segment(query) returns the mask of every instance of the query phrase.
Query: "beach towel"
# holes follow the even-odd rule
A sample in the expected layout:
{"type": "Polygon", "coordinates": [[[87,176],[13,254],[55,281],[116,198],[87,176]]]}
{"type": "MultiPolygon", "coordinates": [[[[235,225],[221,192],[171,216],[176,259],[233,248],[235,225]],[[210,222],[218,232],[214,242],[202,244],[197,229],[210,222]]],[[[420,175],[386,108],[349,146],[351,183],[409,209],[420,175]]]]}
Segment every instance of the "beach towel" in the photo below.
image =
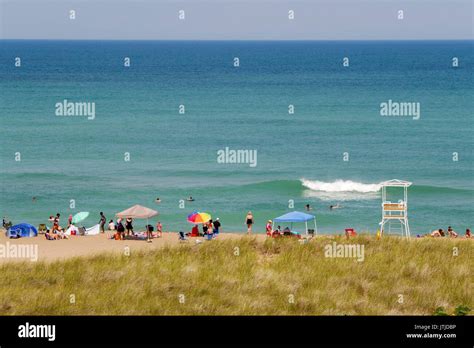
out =
{"type": "Polygon", "coordinates": [[[73,225],[71,225],[65,232],[66,235],[79,235],[79,231],[77,227],[73,225]]]}
{"type": "Polygon", "coordinates": [[[94,235],[98,235],[100,232],[100,226],[101,225],[97,224],[92,227],[88,228],[86,228],[85,233],[86,236],[94,235]]]}

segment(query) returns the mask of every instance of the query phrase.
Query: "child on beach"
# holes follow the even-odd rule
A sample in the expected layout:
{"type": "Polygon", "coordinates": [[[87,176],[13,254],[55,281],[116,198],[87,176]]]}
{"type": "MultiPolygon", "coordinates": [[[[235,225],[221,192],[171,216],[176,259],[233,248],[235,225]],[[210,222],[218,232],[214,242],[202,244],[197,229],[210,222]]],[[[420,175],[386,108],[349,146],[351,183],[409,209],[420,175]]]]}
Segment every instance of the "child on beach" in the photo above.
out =
{"type": "Polygon", "coordinates": [[[249,234],[250,235],[252,231],[252,226],[254,222],[253,215],[251,211],[250,210],[247,214],[246,219],[247,230],[247,234],[249,234]]]}

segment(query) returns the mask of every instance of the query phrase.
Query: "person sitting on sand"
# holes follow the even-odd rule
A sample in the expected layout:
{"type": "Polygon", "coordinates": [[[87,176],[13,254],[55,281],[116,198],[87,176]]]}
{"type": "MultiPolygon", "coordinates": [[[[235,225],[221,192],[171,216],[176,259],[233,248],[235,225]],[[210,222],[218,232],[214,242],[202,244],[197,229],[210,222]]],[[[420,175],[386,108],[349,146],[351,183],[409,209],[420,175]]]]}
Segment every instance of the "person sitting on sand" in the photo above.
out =
{"type": "Polygon", "coordinates": [[[357,232],[353,229],[355,228],[346,228],[345,231],[345,235],[348,240],[351,237],[355,237],[357,236],[357,232]]]}
{"type": "Polygon", "coordinates": [[[202,230],[203,228],[203,236],[206,236],[207,235],[208,227],[206,223],[203,223],[202,230]]]}
{"type": "Polygon", "coordinates": [[[268,220],[266,226],[266,235],[270,237],[271,237],[273,232],[272,229],[272,220],[268,220]]]}
{"type": "Polygon", "coordinates": [[[45,238],[48,240],[55,240],[59,239],[59,235],[50,231],[49,231],[45,233],[45,238]]]}
{"type": "Polygon", "coordinates": [[[433,237],[444,237],[445,234],[443,230],[441,228],[437,230],[435,230],[430,234],[432,238],[433,237]]]}
{"type": "Polygon", "coordinates": [[[191,231],[191,233],[187,233],[187,236],[194,237],[199,237],[199,232],[198,225],[194,225],[191,231]]]}
{"type": "Polygon", "coordinates": [[[281,234],[281,227],[282,226],[278,225],[276,230],[273,231],[273,234],[278,233],[276,234],[281,234]]]}
{"type": "Polygon", "coordinates": [[[115,225],[113,221],[114,220],[110,220],[108,226],[108,228],[110,231],[114,231],[115,229],[115,225]]]}
{"type": "Polygon", "coordinates": [[[448,226],[448,228],[447,232],[449,237],[456,238],[458,237],[458,234],[453,230],[451,226],[448,226]]]}

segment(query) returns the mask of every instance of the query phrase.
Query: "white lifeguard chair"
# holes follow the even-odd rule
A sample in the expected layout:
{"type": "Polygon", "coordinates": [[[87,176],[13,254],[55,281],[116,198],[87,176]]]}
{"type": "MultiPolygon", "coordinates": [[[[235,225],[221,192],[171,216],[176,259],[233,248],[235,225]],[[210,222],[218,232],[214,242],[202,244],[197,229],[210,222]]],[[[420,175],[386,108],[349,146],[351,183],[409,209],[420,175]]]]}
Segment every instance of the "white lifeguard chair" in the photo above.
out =
{"type": "Polygon", "coordinates": [[[380,232],[382,236],[388,224],[388,233],[399,231],[403,236],[410,238],[410,230],[408,220],[407,188],[413,184],[410,182],[395,179],[384,182],[381,183],[382,197],[382,220],[380,223],[380,232]],[[398,200],[398,202],[392,202],[387,199],[387,188],[403,188],[403,200],[398,200]],[[394,224],[400,227],[396,230],[391,226],[394,224]]]}

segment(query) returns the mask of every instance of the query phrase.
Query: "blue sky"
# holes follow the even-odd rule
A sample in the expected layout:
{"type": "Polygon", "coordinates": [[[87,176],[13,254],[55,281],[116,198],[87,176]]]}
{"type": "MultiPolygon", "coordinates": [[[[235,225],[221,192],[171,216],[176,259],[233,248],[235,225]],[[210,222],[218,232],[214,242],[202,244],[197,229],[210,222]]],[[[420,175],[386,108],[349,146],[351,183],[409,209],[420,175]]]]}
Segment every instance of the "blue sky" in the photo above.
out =
{"type": "Polygon", "coordinates": [[[0,0],[0,38],[9,39],[101,39],[184,40],[360,40],[473,39],[473,0],[243,0],[56,0],[0,0]],[[69,10],[76,10],[76,20],[69,20],[69,10]],[[185,21],[178,19],[178,10],[185,10],[185,21]],[[288,19],[288,10],[293,10],[296,16],[292,21],[288,19]],[[399,9],[404,11],[404,20],[397,19],[399,9]]]}

